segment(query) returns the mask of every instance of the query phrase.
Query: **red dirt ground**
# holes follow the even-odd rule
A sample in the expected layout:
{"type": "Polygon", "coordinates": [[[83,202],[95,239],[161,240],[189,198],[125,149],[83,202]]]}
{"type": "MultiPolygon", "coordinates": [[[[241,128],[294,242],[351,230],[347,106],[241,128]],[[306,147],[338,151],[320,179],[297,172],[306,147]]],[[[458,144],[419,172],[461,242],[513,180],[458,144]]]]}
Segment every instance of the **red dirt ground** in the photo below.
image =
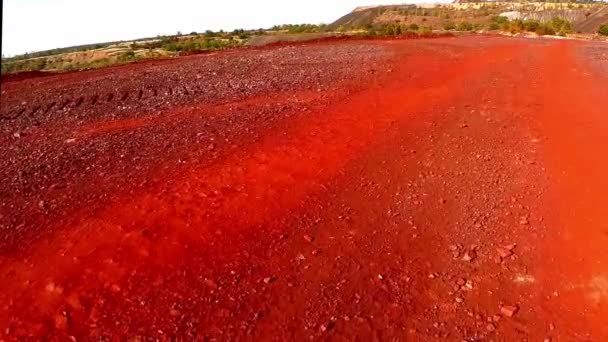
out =
{"type": "Polygon", "coordinates": [[[94,71],[12,81],[2,84],[0,159],[0,340],[307,340],[519,340],[600,341],[608,339],[608,204],[608,159],[604,158],[608,136],[608,65],[604,59],[608,46],[597,43],[470,36],[427,40],[355,41],[327,42],[188,57],[94,71]]]}

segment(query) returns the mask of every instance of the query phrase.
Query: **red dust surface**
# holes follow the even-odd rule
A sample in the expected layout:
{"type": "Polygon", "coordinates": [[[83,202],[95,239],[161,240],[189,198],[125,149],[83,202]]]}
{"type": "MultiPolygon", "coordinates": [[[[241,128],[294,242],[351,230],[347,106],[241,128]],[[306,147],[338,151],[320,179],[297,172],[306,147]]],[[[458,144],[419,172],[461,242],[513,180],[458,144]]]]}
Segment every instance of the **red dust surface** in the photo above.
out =
{"type": "Polygon", "coordinates": [[[602,58],[608,50],[606,44],[480,36],[418,40],[333,41],[195,56],[86,72],[11,81],[2,87],[0,154],[0,339],[5,340],[214,340],[598,340],[608,339],[608,254],[604,251],[608,241],[608,161],[603,157],[608,135],[608,66],[602,58]]]}

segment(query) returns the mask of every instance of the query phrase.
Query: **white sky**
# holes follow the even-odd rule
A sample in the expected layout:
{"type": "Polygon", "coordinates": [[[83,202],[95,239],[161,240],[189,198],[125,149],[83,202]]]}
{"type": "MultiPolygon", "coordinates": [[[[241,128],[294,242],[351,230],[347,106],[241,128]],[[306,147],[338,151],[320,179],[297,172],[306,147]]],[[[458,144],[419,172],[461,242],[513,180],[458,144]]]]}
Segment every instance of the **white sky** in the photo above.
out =
{"type": "Polygon", "coordinates": [[[103,0],[4,0],[2,39],[2,54],[6,56],[60,47],[119,40],[124,40],[155,36],[159,34],[174,34],[178,31],[185,33],[193,31],[202,32],[208,29],[215,30],[232,30],[238,28],[267,28],[276,24],[297,23],[330,23],[358,6],[410,2],[442,2],[439,0],[283,0],[103,0]]]}

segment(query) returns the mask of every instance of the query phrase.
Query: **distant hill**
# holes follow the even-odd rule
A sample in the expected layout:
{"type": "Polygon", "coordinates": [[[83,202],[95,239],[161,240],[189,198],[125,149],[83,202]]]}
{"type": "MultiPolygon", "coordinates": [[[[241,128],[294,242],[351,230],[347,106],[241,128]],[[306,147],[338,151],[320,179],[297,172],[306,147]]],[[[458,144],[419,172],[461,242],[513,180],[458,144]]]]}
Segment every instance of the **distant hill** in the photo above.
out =
{"type": "Polygon", "coordinates": [[[331,29],[337,29],[340,27],[348,28],[348,29],[368,26],[374,24],[381,15],[386,12],[392,10],[398,10],[406,8],[415,8],[415,5],[405,5],[401,6],[375,6],[359,7],[335,21],[335,22],[329,25],[331,29]]]}
{"type": "Polygon", "coordinates": [[[359,7],[327,26],[331,29],[342,30],[363,29],[378,25],[396,23],[421,25],[439,29],[447,25],[465,22],[477,25],[488,23],[491,18],[506,12],[515,13],[515,17],[521,19],[534,19],[542,22],[549,21],[556,17],[568,20],[573,23],[575,32],[590,33],[595,33],[601,25],[608,24],[608,3],[600,2],[565,2],[561,3],[547,2],[518,2],[514,1],[502,2],[471,2],[459,0],[449,4],[399,5],[359,7]]]}
{"type": "Polygon", "coordinates": [[[608,23],[608,5],[602,8],[587,15],[585,19],[575,22],[575,30],[579,32],[593,32],[597,31],[600,26],[608,23]]]}

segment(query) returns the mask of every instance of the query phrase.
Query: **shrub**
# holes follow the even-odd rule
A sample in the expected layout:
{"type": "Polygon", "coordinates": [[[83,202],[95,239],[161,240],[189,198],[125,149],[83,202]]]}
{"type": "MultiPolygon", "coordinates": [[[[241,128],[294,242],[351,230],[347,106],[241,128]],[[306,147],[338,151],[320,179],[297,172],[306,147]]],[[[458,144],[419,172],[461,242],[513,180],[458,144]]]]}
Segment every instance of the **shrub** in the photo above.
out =
{"type": "Polygon", "coordinates": [[[171,52],[177,51],[177,44],[173,43],[169,43],[165,45],[164,44],[164,49],[171,52]]]}
{"type": "MultiPolygon", "coordinates": [[[[272,31],[286,31],[289,33],[313,33],[322,32],[326,29],[326,25],[320,24],[322,25],[308,24],[288,24],[286,25],[276,25],[272,27],[272,31]]],[[[346,31],[346,28],[341,28],[345,31],[346,31]]]]}
{"type": "MultiPolygon", "coordinates": [[[[538,27],[533,31],[540,35],[553,35],[558,34],[564,36],[572,31],[572,24],[568,21],[561,18],[553,18],[552,20],[545,23],[539,23],[538,27]]],[[[532,31],[531,29],[528,31],[532,31]]]]}
{"type": "Polygon", "coordinates": [[[539,21],[538,20],[528,19],[530,20],[526,20],[523,22],[525,30],[531,32],[536,32],[541,25],[539,21]]]}
{"type": "Polygon", "coordinates": [[[208,38],[217,37],[218,35],[218,34],[210,30],[206,30],[204,35],[206,36],[204,37],[210,37],[208,38]]]}
{"type": "Polygon", "coordinates": [[[424,36],[428,36],[432,34],[432,27],[428,26],[421,26],[418,31],[419,35],[424,36]]]}
{"type": "Polygon", "coordinates": [[[111,64],[111,62],[109,58],[99,58],[101,59],[96,59],[90,62],[88,66],[90,68],[100,68],[105,67],[111,64]]]}
{"type": "Polygon", "coordinates": [[[495,16],[490,19],[490,22],[488,28],[491,30],[508,30],[508,26],[509,22],[508,18],[503,16],[495,16]]]}
{"type": "Polygon", "coordinates": [[[539,35],[554,35],[555,33],[555,32],[550,26],[546,25],[542,25],[534,32],[539,35]]]}
{"type": "Polygon", "coordinates": [[[473,26],[471,23],[467,22],[462,22],[458,24],[458,30],[461,31],[471,31],[473,30],[473,26]]]}
{"type": "Polygon", "coordinates": [[[380,27],[375,33],[379,35],[392,35],[396,36],[401,34],[402,32],[401,26],[399,24],[393,23],[395,24],[385,24],[380,27]]]}
{"type": "Polygon", "coordinates": [[[456,26],[454,22],[448,21],[449,22],[445,22],[443,26],[444,30],[455,30],[456,28],[456,26]]]}
{"type": "Polygon", "coordinates": [[[599,28],[598,33],[605,36],[608,36],[608,24],[604,24],[606,25],[603,25],[599,28]]]}
{"type": "Polygon", "coordinates": [[[507,17],[503,16],[495,16],[491,18],[491,22],[496,24],[500,26],[501,25],[505,24],[509,22],[509,20],[507,17]]]}
{"type": "Polygon", "coordinates": [[[488,29],[491,30],[499,30],[501,28],[499,24],[491,22],[490,22],[488,26],[488,29]]]}
{"type": "Polygon", "coordinates": [[[409,30],[416,31],[420,28],[419,27],[417,24],[413,23],[408,26],[409,30]]]}
{"type": "Polygon", "coordinates": [[[571,32],[572,30],[572,24],[568,21],[564,19],[560,18],[554,18],[547,24],[549,25],[557,32],[561,35],[564,35],[571,32]]]}
{"type": "Polygon", "coordinates": [[[513,34],[519,33],[525,30],[524,24],[522,20],[517,19],[510,22],[509,21],[508,27],[508,31],[513,34]]]}
{"type": "Polygon", "coordinates": [[[119,55],[117,59],[119,60],[117,61],[124,62],[129,61],[135,59],[136,56],[135,55],[134,51],[128,51],[119,55]]]}
{"type": "Polygon", "coordinates": [[[39,71],[45,69],[47,65],[47,61],[46,58],[39,58],[35,60],[34,60],[32,65],[31,68],[33,70],[39,71]]]}

